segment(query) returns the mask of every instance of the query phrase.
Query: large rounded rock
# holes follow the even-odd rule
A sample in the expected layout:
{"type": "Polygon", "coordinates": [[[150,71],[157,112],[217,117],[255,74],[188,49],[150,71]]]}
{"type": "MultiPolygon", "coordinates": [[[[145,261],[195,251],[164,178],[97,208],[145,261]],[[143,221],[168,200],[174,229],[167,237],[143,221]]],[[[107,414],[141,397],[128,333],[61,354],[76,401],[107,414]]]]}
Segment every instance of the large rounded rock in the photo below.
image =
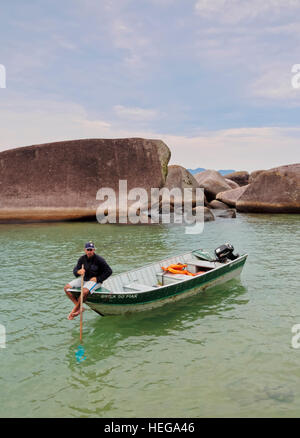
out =
{"type": "Polygon", "coordinates": [[[236,210],[234,209],[229,209],[225,210],[215,210],[214,213],[216,217],[227,218],[236,218],[236,210]]]}
{"type": "Polygon", "coordinates": [[[165,186],[171,189],[175,187],[178,187],[182,189],[187,188],[196,188],[200,186],[194,177],[188,170],[183,167],[179,165],[169,165],[168,168],[168,172],[166,181],[165,186]]]}
{"type": "Polygon", "coordinates": [[[148,216],[156,223],[171,224],[185,224],[186,226],[194,224],[198,222],[203,222],[214,221],[215,219],[214,215],[209,208],[201,206],[198,206],[182,215],[182,209],[174,208],[169,213],[163,212],[158,214],[154,212],[148,216]]]}
{"type": "Polygon", "coordinates": [[[248,187],[241,197],[237,200],[236,205],[238,211],[245,212],[274,213],[300,213],[300,163],[289,165],[279,167],[265,171],[259,174],[248,187]]]}
{"type": "Polygon", "coordinates": [[[231,189],[235,189],[241,186],[234,181],[226,178],[225,179],[225,180],[227,183],[231,188],[231,189]]]}
{"type": "Polygon", "coordinates": [[[243,186],[236,189],[231,190],[224,192],[218,193],[217,197],[217,201],[218,200],[230,206],[231,207],[236,207],[236,203],[246,190],[248,189],[249,185],[245,186],[243,186]]]}
{"type": "Polygon", "coordinates": [[[249,176],[249,183],[252,183],[257,176],[266,171],[264,170],[259,170],[251,172],[251,174],[249,176]]]}
{"type": "MultiPolygon", "coordinates": [[[[197,188],[200,189],[200,187],[197,181],[194,177],[188,170],[181,166],[177,165],[169,165],[168,168],[168,173],[165,185],[164,187],[170,191],[175,189],[179,189],[180,195],[179,197],[182,197],[182,201],[184,201],[184,189],[192,189],[186,191],[186,197],[190,199],[187,195],[191,195],[191,198],[193,207],[200,204],[205,204],[206,202],[205,196],[202,190],[195,191],[197,188]]],[[[175,202],[172,202],[172,205],[177,205],[175,196],[175,202]]],[[[164,196],[161,203],[165,202],[164,196]]]]}
{"type": "Polygon", "coordinates": [[[217,200],[214,200],[210,202],[209,207],[213,209],[219,209],[223,210],[227,209],[226,210],[230,208],[228,205],[222,202],[217,200]]]}
{"type": "Polygon", "coordinates": [[[193,215],[196,215],[197,213],[202,215],[203,213],[204,222],[213,221],[215,220],[214,214],[212,212],[209,208],[205,207],[198,206],[198,207],[193,208],[193,215]]]}
{"type": "Polygon", "coordinates": [[[226,179],[229,179],[235,182],[240,186],[244,186],[248,184],[249,182],[249,173],[246,171],[237,171],[226,175],[226,179]]]}
{"type": "Polygon", "coordinates": [[[195,179],[196,179],[200,187],[203,187],[206,196],[208,201],[215,199],[217,194],[227,190],[231,190],[230,185],[226,181],[224,177],[218,172],[214,170],[206,170],[195,175],[195,179]]]}
{"type": "Polygon", "coordinates": [[[170,158],[170,152],[167,146],[161,140],[150,140],[139,138],[128,138],[124,139],[90,139],[58,142],[19,148],[5,151],[0,153],[0,222],[19,221],[65,220],[95,217],[96,210],[100,203],[96,198],[97,191],[102,188],[109,188],[114,190],[118,199],[119,193],[119,180],[126,180],[128,190],[140,187],[145,188],[150,195],[151,188],[160,188],[164,186],[166,179],[168,162],[170,158]]]}

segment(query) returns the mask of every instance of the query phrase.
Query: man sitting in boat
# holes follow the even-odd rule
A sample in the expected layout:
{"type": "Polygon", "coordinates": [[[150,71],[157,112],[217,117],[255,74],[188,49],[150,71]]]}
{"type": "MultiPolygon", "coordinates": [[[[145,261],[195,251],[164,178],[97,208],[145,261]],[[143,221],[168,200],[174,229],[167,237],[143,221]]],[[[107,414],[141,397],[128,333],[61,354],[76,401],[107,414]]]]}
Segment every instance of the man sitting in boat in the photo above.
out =
{"type": "Polygon", "coordinates": [[[72,292],[69,292],[68,289],[73,288],[81,288],[81,280],[80,276],[84,274],[83,295],[83,301],[85,301],[89,293],[93,293],[94,290],[101,286],[102,282],[106,280],[112,273],[112,270],[105,260],[105,259],[95,253],[95,248],[94,243],[91,241],[85,244],[85,254],[78,259],[77,265],[73,268],[73,273],[77,278],[73,280],[64,287],[64,291],[70,299],[75,305],[68,317],[69,321],[80,314],[80,295],[78,300],[73,296],[72,292]],[[82,269],[82,264],[85,267],[82,269]]]}

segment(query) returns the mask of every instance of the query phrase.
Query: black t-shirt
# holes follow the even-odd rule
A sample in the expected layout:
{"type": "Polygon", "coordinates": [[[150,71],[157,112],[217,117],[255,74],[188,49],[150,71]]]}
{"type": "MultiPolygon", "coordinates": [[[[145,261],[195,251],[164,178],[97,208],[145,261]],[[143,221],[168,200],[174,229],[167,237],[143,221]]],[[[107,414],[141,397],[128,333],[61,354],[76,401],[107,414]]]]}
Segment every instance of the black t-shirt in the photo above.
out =
{"type": "Polygon", "coordinates": [[[83,263],[85,271],[84,281],[89,281],[93,277],[97,277],[97,283],[101,283],[107,279],[112,273],[112,270],[105,260],[105,259],[95,253],[92,257],[88,258],[87,255],[84,255],[79,258],[77,264],[73,270],[73,274],[77,277],[81,276],[76,272],[81,269],[83,263]]]}

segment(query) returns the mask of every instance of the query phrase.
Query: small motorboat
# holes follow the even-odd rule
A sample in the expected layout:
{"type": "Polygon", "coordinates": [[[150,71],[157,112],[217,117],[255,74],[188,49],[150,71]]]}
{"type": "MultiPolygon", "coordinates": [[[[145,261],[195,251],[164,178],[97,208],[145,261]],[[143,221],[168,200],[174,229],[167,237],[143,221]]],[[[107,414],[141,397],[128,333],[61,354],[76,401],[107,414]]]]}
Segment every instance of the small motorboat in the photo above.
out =
{"type": "MultiPolygon", "coordinates": [[[[109,278],[92,294],[88,296],[85,304],[100,315],[115,315],[150,310],[197,294],[206,289],[226,282],[240,275],[247,258],[247,254],[239,255],[233,255],[234,247],[228,243],[216,248],[214,258],[205,250],[199,249],[175,256],[126,272],[114,275],[109,278]],[[169,268],[175,265],[176,269],[169,268]]],[[[80,289],[69,289],[77,299],[80,294],[80,289]]]]}

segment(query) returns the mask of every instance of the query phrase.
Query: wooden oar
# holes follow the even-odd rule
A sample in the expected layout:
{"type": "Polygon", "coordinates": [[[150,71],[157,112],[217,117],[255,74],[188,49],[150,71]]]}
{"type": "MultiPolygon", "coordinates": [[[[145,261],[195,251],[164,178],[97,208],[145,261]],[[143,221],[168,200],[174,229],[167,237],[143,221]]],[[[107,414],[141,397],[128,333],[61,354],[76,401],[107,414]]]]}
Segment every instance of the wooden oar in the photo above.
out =
{"type": "MultiPolygon", "coordinates": [[[[80,341],[82,344],[82,338],[83,318],[83,292],[84,278],[84,274],[82,274],[81,277],[81,285],[80,304],[80,341]]],[[[79,363],[85,360],[86,358],[84,348],[82,345],[79,345],[77,350],[75,354],[76,358],[79,363]]],[[[82,265],[82,269],[84,269],[84,265],[82,265]]]]}
{"type": "MultiPolygon", "coordinates": [[[[84,278],[84,274],[82,274],[81,277],[81,287],[80,304],[80,340],[82,343],[82,334],[83,316],[83,292],[84,278]]],[[[82,265],[82,269],[84,269],[84,265],[82,265]]]]}

